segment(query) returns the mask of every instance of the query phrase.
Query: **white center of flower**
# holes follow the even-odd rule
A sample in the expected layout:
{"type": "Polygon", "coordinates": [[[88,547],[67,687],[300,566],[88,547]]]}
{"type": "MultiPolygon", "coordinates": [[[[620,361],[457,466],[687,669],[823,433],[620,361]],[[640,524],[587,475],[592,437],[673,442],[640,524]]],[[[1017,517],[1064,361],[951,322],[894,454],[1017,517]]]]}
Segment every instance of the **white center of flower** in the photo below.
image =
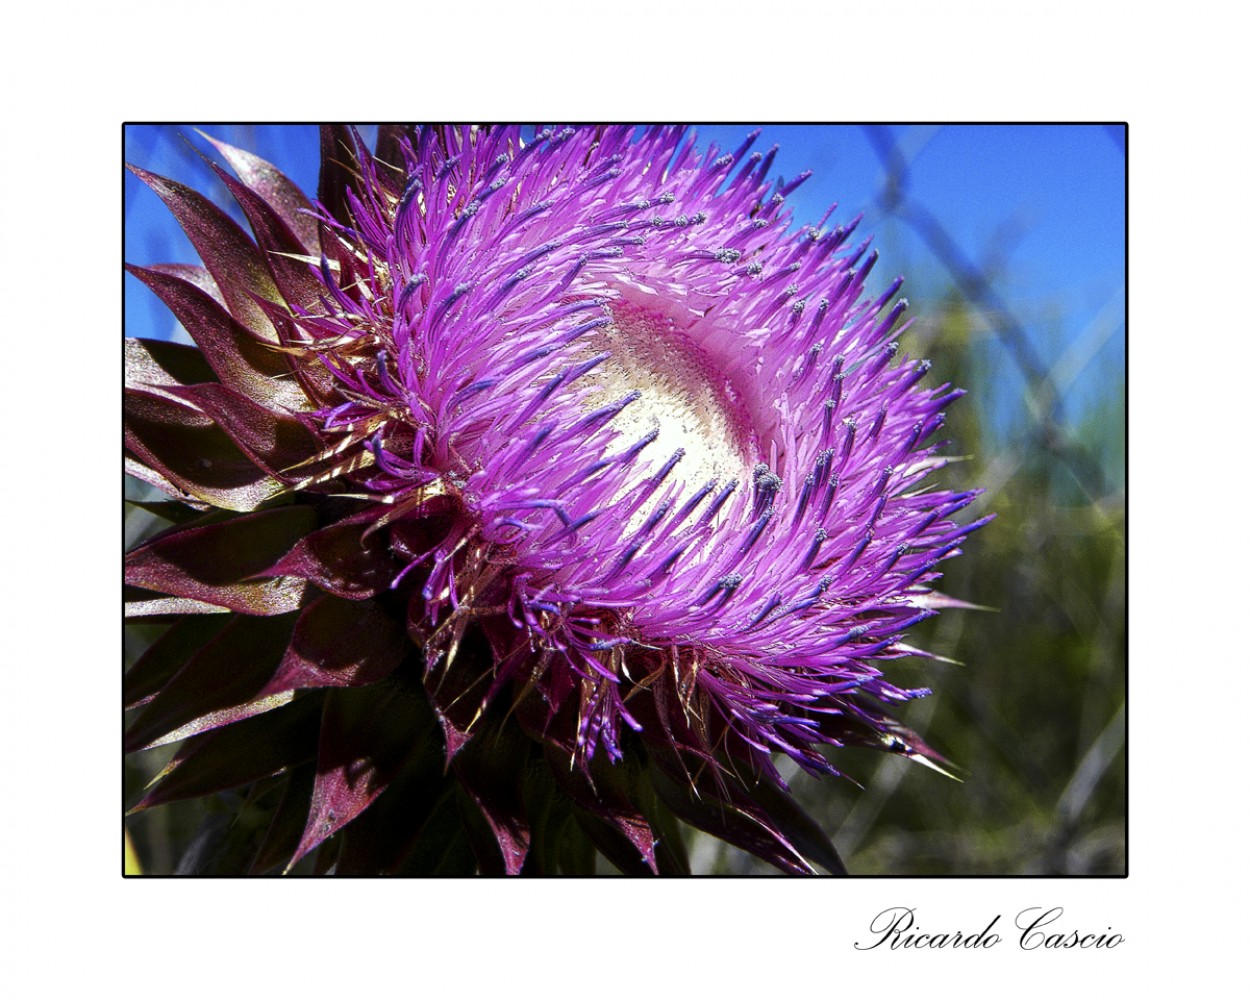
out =
{"type": "Polygon", "coordinates": [[[588,333],[582,342],[591,353],[609,352],[611,356],[585,377],[589,381],[597,381],[605,390],[597,396],[596,406],[636,391],[642,395],[615,416],[612,426],[622,435],[626,447],[656,430],[657,436],[644,453],[657,468],[681,448],[686,454],[669,475],[696,490],[712,479],[749,481],[750,471],[758,460],[758,445],[738,390],[721,374],[707,353],[675,321],[655,311],[627,304],[613,307],[613,323],[588,333]]]}

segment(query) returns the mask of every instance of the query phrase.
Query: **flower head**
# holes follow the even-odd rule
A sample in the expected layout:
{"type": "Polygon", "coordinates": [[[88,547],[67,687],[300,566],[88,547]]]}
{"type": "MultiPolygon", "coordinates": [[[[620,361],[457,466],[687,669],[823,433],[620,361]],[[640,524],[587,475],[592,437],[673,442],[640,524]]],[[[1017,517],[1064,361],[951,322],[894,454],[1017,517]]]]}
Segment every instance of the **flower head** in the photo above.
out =
{"type": "Polygon", "coordinates": [[[205,266],[131,267],[184,324],[197,346],[127,341],[127,467],[175,500],[152,508],[176,523],[126,557],[133,612],[174,622],[128,674],[132,750],[190,737],[141,807],[254,782],[280,804],[251,865],[259,871],[321,849],[340,872],[420,870],[448,844],[470,844],[481,870],[576,870],[558,851],[559,829],[573,829],[625,870],[681,870],[669,812],[795,872],[840,865],[831,847],[787,796],[773,757],[783,753],[812,773],[836,773],[822,748],[865,744],[917,757],[935,755],[884,707],[917,695],[884,677],[884,661],[914,653],[902,636],[944,602],[930,587],[972,528],[951,520],[976,494],[930,488],[943,410],[960,392],[921,385],[930,366],[901,354],[899,281],[873,301],[863,291],[877,254],[850,241],[855,226],[790,228],[784,197],[798,184],[769,181],[770,153],[697,154],[692,136],[676,128],[382,129],[373,153],[353,130],[325,128],[318,202],[311,202],[268,162],[215,142],[238,179],[218,171],[249,220],[254,240],[196,192],[137,169],[183,224],[205,266]]]}

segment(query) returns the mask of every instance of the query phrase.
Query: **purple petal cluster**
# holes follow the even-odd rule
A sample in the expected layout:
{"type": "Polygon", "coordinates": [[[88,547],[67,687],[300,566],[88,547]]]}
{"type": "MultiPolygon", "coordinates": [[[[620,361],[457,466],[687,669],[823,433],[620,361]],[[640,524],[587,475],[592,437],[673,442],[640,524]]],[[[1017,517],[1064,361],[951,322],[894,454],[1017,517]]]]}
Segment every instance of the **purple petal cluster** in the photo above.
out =
{"type": "Polygon", "coordinates": [[[582,688],[578,750],[619,756],[620,724],[639,728],[626,703],[633,660],[666,661],[681,688],[705,691],[729,729],[761,754],[780,749],[811,770],[830,767],[809,745],[821,742],[820,717],[846,713],[848,691],[896,701],[916,694],[888,683],[872,662],[927,615],[926,586],[968,531],[949,520],[974,494],[922,490],[922,479],[941,462],[928,444],[958,390],[920,388],[929,366],[900,354],[898,281],[875,301],[863,301],[863,285],[878,256],[848,242],[855,227],[789,229],[784,201],[793,186],[768,181],[772,154],[750,153],[751,138],[732,154],[696,154],[692,137],[672,128],[550,129],[526,144],[516,129],[483,134],[467,128],[426,134],[406,155],[407,176],[397,205],[378,195],[375,177],[351,206],[354,224],[334,229],[358,257],[351,283],[324,267],[327,310],[302,324],[352,401],[318,413],[327,431],[368,426],[376,466],[363,485],[396,501],[420,487],[454,493],[463,512],[447,541],[410,564],[432,563],[422,594],[431,627],[459,611],[483,575],[506,573],[505,609],[517,637],[499,666],[495,688],[529,667],[531,649],[552,653],[537,683],[555,699],[582,688]],[[467,576],[470,551],[496,552],[467,576]],[[352,361],[334,356],[350,343],[352,361]]]}

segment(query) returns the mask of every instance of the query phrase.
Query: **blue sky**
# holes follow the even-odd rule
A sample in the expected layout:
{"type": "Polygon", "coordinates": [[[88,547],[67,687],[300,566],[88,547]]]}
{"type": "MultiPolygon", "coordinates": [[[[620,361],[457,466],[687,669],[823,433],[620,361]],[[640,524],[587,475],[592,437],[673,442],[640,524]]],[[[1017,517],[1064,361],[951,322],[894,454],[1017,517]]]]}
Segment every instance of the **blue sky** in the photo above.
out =
{"type": "MultiPolygon", "coordinates": [[[[1024,328],[1038,358],[1064,380],[1069,419],[1124,391],[1125,139],[1123,126],[891,126],[875,134],[861,126],[764,125],[755,149],[779,145],[773,173],[787,178],[807,169],[814,175],[788,198],[797,222],[818,221],[832,203],[840,205],[832,220],[844,223],[862,212],[861,235],[872,235],[882,258],[875,275],[879,287],[901,273],[921,340],[925,318],[932,320],[951,281],[948,269],[911,227],[883,211],[877,199],[886,175],[873,142],[897,143],[907,156],[908,202],[922,206],[954,242],[962,256],[979,268],[996,261],[992,287],[1024,328]]],[[[192,127],[128,126],[124,137],[127,161],[221,195],[221,187],[183,137],[205,148],[192,127]]],[[[196,260],[192,250],[158,199],[127,174],[125,260],[137,263],[196,260]]],[[[282,126],[201,126],[206,131],[269,158],[308,191],[316,190],[317,134],[312,126],[282,126]]],[[[999,339],[997,319],[990,314],[978,326],[978,343],[997,384],[980,399],[997,421],[1011,424],[1021,384],[1014,363],[999,339]]],[[[167,336],[173,327],[166,311],[134,279],[126,278],[126,324],[130,336],[167,336]]],[[[699,141],[733,150],[753,125],[698,126],[699,141]]]]}

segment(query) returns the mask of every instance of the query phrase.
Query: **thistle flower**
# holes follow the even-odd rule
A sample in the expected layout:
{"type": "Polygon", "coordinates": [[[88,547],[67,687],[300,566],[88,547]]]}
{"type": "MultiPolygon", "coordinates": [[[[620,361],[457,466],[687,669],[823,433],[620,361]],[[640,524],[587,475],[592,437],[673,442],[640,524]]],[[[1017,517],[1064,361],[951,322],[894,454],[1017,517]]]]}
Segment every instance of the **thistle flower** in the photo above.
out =
{"type": "Polygon", "coordinates": [[[677,128],[423,129],[382,126],[372,153],[353,129],[323,128],[319,195],[313,203],[269,162],[213,140],[235,175],[214,167],[249,221],[252,239],[202,195],[131,167],[169,205],[205,264],[129,268],[173,311],[197,345],[127,340],[126,468],[172,498],[147,507],[173,524],[126,555],[128,613],[172,623],[127,673],[128,752],[185,740],[136,809],[239,787],[272,818],[243,863],[252,873],[290,866],[315,850],[318,871],[353,872],[587,872],[595,849],[627,873],[685,871],[678,819],[797,873],[842,866],[828,839],[790,798],[774,759],[783,754],[813,774],[836,774],[836,747],[858,744],[921,759],[938,756],[888,715],[888,706],[925,692],[897,687],[882,672],[887,661],[916,653],[904,633],[949,600],[931,590],[940,565],[975,527],[951,520],[976,494],[931,488],[925,477],[944,464],[933,439],[957,390],[921,386],[930,365],[899,354],[900,281],[872,301],[863,290],[878,255],[850,242],[855,226],[790,228],[784,197],[803,180],[770,182],[771,153],[696,154],[693,137],[677,128]]]}

